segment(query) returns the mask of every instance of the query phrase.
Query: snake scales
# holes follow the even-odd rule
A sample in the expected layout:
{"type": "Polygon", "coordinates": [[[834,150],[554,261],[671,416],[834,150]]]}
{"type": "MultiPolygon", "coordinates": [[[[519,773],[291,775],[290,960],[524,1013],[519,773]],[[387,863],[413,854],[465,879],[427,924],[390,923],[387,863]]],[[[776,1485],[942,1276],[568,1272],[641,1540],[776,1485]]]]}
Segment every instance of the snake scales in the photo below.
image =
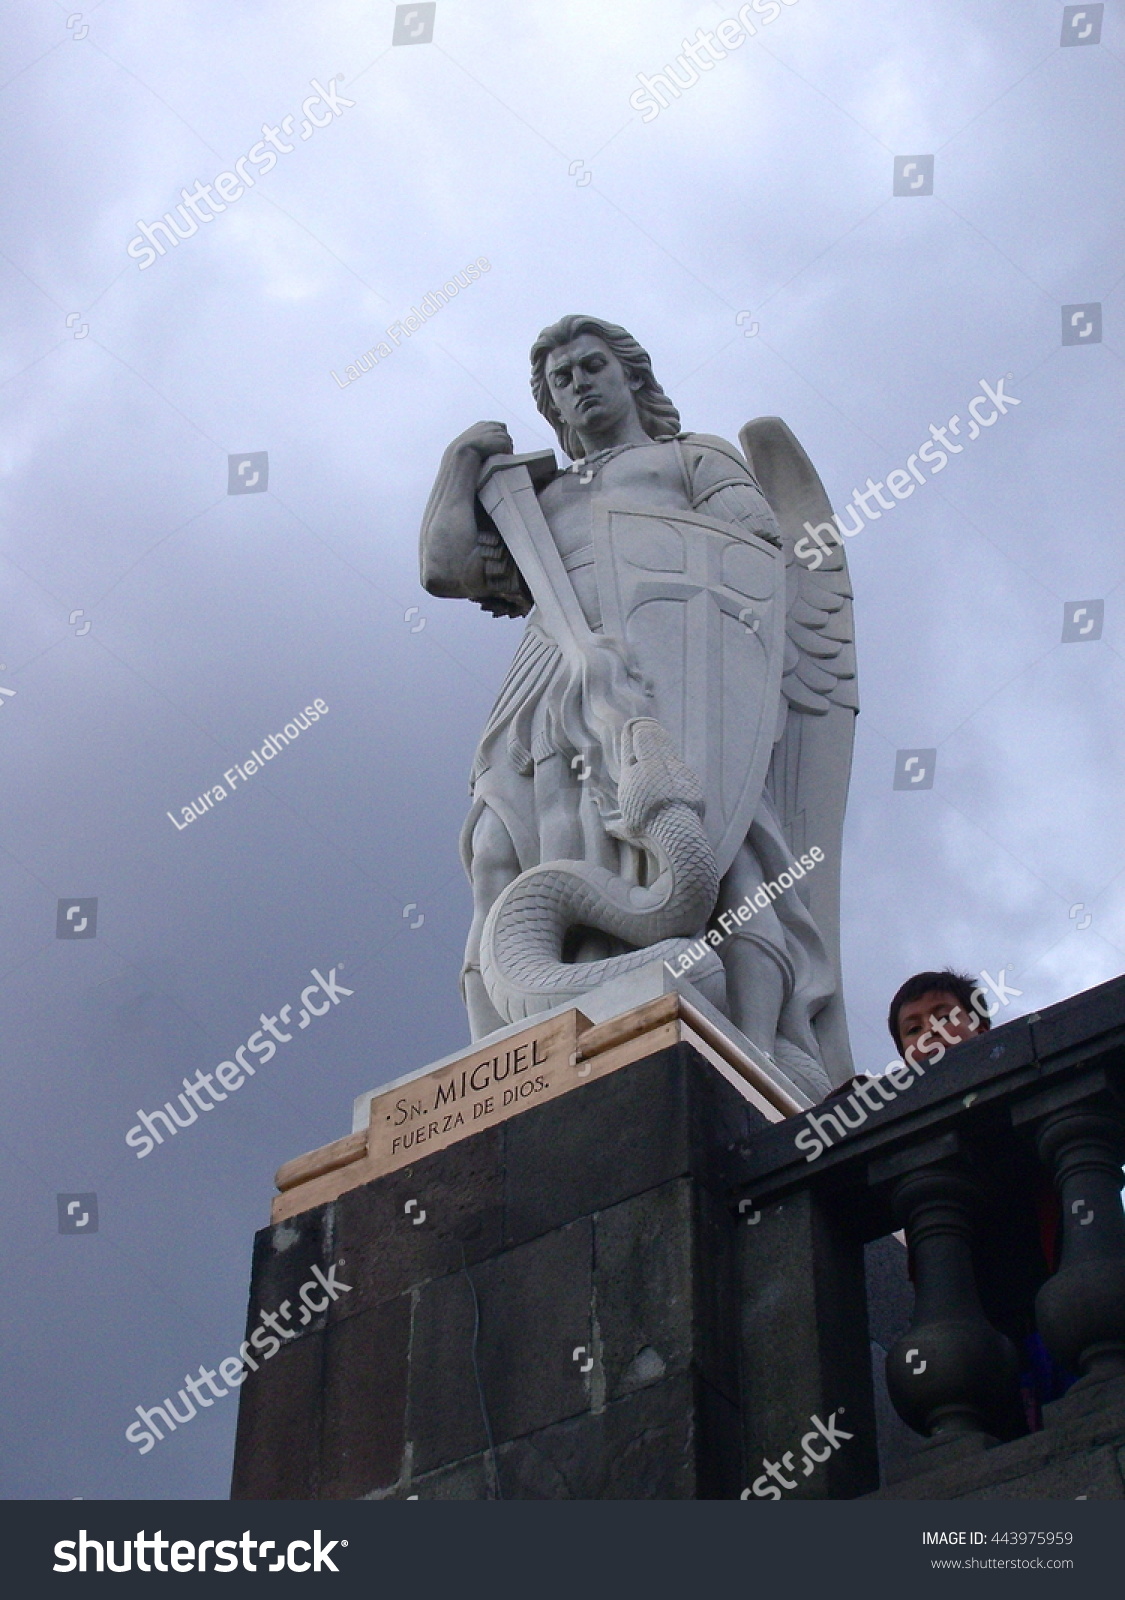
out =
{"type": "Polygon", "coordinates": [[[490,910],[482,936],[482,973],[494,1007],[511,1023],[568,1000],[653,962],[677,957],[704,926],[714,907],[719,887],[717,863],[702,821],[704,798],[699,776],[681,760],[663,725],[648,716],[628,720],[622,731],[618,806],[623,823],[620,835],[655,859],[657,873],[649,885],[632,884],[603,866],[583,861],[552,861],[527,869],[504,890],[490,910]],[[566,936],[575,927],[593,928],[613,935],[635,948],[621,954],[582,964],[562,960],[566,936]]]}

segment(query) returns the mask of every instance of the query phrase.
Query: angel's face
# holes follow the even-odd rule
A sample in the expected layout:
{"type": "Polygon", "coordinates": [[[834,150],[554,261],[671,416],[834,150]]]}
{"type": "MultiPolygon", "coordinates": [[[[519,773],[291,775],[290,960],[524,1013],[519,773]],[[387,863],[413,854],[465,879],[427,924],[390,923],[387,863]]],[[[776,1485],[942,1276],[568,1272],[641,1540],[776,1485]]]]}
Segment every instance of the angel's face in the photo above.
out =
{"type": "Polygon", "coordinates": [[[615,441],[618,435],[636,425],[637,415],[635,391],[640,385],[640,379],[630,379],[620,361],[599,337],[583,333],[571,342],[552,351],[546,361],[546,375],[553,401],[564,421],[577,431],[587,449],[615,441]]]}

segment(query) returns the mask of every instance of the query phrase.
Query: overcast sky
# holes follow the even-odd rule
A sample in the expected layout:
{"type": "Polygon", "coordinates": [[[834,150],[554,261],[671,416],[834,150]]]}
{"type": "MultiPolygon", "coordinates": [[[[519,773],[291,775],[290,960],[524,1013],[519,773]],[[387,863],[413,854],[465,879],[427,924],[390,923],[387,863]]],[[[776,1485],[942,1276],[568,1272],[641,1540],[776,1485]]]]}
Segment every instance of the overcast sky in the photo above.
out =
{"type": "Polygon", "coordinates": [[[527,350],[541,326],[572,310],[623,322],[647,347],[688,428],[733,438],[750,417],[781,415],[810,452],[838,509],[871,477],[881,481],[989,382],[1020,401],[911,496],[850,540],[861,700],[843,866],[844,979],[857,1066],[883,1067],[889,994],[919,966],[1006,967],[1028,1012],[1116,975],[1125,964],[1125,841],[1122,834],[1121,119],[1125,33],[1118,3],[1106,5],[1101,43],[1062,47],[1055,0],[795,0],[757,30],[649,121],[629,96],[736,5],[659,0],[437,0],[431,42],[394,46],[391,3],[106,0],[84,13],[39,0],[8,17],[3,61],[3,480],[0,747],[4,778],[0,879],[6,1277],[3,1494],[12,1497],[226,1497],[237,1399],[221,1400],[142,1458],[123,1435],[132,1416],[238,1349],[254,1230],[266,1222],[276,1166],[348,1131],[353,1096],[458,1048],[468,1037],[456,985],[470,902],[456,852],[473,749],[522,627],[418,589],[416,531],[441,450],[476,418],[503,419],[522,451],[555,444],[527,388],[527,350]],[[353,988],[222,1105],[139,1161],[124,1132],[298,996],[314,967],[353,988]],[[255,185],[145,269],[128,243],[199,181],[209,185],[292,115],[293,148],[247,166],[255,185]],[[334,380],[427,293],[482,256],[491,268],[356,382],[334,380]],[[329,711],[189,828],[169,820],[317,697],[329,711]],[[896,751],[937,749],[932,789],[894,790],[896,751]],[[268,490],[228,495],[228,456],[268,452],[268,490]],[[98,1196],[98,1233],[59,1234],[56,1195],[98,1196]],[[56,938],[58,901],[95,897],[96,938],[56,938]],[[933,155],[933,193],[892,194],[895,156],[933,155]],[[1102,635],[1062,643],[1065,605],[1104,600],[1102,635]],[[298,137],[311,79],[353,103],[298,137]],[[1096,318],[1084,343],[1062,344],[1062,307],[1099,305],[1096,318]]]}

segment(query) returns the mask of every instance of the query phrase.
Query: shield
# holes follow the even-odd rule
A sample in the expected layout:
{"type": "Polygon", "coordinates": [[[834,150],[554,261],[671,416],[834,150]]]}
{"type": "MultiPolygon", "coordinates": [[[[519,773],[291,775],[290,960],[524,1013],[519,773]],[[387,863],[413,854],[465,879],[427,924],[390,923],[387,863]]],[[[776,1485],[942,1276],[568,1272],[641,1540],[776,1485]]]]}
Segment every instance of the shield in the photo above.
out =
{"type": "Polygon", "coordinates": [[[699,514],[677,511],[654,513],[602,503],[595,514],[594,553],[604,631],[624,644],[626,655],[651,689],[654,714],[703,782],[706,801],[704,821],[722,875],[728,870],[759,805],[776,734],[785,639],[785,572],[783,551],[766,539],[699,514]]]}

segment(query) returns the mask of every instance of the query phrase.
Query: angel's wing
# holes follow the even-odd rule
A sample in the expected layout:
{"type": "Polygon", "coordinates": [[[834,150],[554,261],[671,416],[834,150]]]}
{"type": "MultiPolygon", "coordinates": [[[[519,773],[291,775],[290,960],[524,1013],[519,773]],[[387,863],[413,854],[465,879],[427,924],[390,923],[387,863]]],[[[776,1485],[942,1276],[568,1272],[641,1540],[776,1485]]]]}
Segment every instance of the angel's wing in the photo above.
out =
{"type": "Polygon", "coordinates": [[[832,509],[820,480],[801,444],[781,419],[768,417],[749,422],[739,433],[743,451],[780,524],[787,561],[787,635],[779,724],[767,782],[786,836],[796,855],[818,845],[826,858],[797,888],[821,933],[837,979],[836,994],[814,1021],[823,1059],[832,1083],[843,1083],[853,1072],[840,977],[839,924],[841,839],[852,757],[857,696],[852,596],[843,544],[832,544],[816,571],[794,554],[794,544],[813,526],[832,521],[832,509]]]}

